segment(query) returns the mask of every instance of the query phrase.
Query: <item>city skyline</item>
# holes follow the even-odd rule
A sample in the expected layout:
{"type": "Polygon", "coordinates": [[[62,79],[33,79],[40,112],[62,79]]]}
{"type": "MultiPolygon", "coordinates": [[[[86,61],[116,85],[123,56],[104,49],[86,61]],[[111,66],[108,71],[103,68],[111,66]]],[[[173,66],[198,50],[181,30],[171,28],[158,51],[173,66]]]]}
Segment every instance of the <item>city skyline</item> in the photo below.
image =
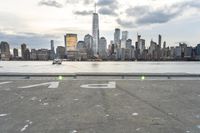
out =
{"type": "MultiPolygon", "coordinates": [[[[168,1],[150,0],[151,1],[143,0],[139,2],[134,1],[127,5],[125,0],[124,2],[115,0],[97,0],[97,11],[99,14],[100,37],[105,37],[109,43],[113,38],[113,33],[115,28],[119,28],[123,31],[129,31],[129,38],[136,42],[136,33],[142,34],[143,38],[148,42],[152,39],[157,42],[157,35],[161,33],[169,46],[175,46],[177,42],[182,42],[186,41],[189,45],[194,46],[199,43],[200,29],[198,28],[199,20],[199,12],[200,2],[192,0],[187,1],[185,0],[168,1]],[[153,23],[152,19],[156,20],[153,23]]],[[[91,26],[92,20],[91,16],[94,9],[94,5],[95,1],[91,0],[86,0],[73,2],[69,0],[60,0],[56,1],[52,0],[46,0],[28,1],[21,0],[26,6],[20,7],[14,7],[16,1],[7,0],[0,5],[0,14],[1,18],[0,25],[0,37],[1,41],[8,41],[12,47],[16,47],[23,43],[29,44],[31,48],[37,48],[42,47],[46,48],[49,47],[49,40],[55,40],[55,45],[64,45],[63,35],[67,33],[74,33],[78,34],[78,40],[83,40],[85,34],[91,34],[91,26]],[[27,9],[34,9],[32,10],[25,10],[27,9]]],[[[147,47],[150,43],[146,43],[147,47]]]]}

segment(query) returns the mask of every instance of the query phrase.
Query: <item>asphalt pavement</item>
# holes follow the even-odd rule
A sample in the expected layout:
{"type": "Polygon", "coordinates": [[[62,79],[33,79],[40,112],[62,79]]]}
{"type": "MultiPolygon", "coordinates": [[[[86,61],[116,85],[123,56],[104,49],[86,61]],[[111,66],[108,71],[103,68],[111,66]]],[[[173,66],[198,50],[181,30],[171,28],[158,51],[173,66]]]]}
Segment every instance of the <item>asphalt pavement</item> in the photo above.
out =
{"type": "Polygon", "coordinates": [[[65,80],[60,77],[56,80],[47,80],[43,79],[39,80],[33,79],[17,79],[5,78],[0,80],[0,133],[74,133],[200,133],[200,80],[146,80],[142,78],[141,80],[90,80],[65,80]]]}

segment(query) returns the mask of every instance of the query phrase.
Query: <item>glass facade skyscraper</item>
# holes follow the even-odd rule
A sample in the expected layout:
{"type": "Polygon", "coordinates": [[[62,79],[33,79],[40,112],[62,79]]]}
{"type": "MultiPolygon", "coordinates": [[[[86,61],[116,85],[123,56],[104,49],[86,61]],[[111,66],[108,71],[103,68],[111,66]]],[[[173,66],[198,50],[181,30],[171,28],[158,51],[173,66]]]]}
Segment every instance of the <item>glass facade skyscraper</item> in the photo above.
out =
{"type": "Polygon", "coordinates": [[[92,49],[93,47],[93,52],[94,56],[97,56],[98,54],[99,38],[99,17],[97,13],[93,13],[93,20],[92,31],[93,41],[93,45],[92,49]]]}

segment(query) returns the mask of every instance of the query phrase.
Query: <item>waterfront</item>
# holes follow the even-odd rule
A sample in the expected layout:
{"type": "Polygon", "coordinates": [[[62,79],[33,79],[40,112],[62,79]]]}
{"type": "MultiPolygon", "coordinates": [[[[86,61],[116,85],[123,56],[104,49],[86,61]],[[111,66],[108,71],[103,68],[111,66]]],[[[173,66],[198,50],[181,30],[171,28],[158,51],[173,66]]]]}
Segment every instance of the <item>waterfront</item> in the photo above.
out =
{"type": "Polygon", "coordinates": [[[0,73],[185,73],[196,74],[200,74],[200,62],[63,62],[62,65],[52,65],[52,61],[1,61],[0,64],[0,73]]]}

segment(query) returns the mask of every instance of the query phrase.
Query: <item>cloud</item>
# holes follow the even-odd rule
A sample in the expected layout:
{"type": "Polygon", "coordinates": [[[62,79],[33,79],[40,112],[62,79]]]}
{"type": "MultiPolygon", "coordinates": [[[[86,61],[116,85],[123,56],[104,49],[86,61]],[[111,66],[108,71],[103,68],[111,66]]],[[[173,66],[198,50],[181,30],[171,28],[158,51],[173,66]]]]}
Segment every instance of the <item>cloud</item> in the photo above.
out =
{"type": "Polygon", "coordinates": [[[168,22],[173,19],[180,15],[182,13],[181,11],[171,12],[163,10],[155,10],[157,11],[150,12],[146,14],[141,17],[137,18],[136,22],[138,25],[151,24],[165,23],[168,22]]]}
{"type": "Polygon", "coordinates": [[[97,5],[102,6],[111,5],[115,3],[117,1],[115,0],[98,0],[97,5]]]}
{"type": "Polygon", "coordinates": [[[133,21],[131,21],[123,20],[119,18],[116,20],[119,25],[126,28],[134,28],[136,26],[133,21]]]}
{"type": "Polygon", "coordinates": [[[93,11],[89,11],[83,10],[85,11],[75,11],[74,14],[77,15],[85,16],[90,15],[94,12],[93,11]]]}
{"type": "Polygon", "coordinates": [[[79,3],[79,0],[66,0],[66,4],[74,4],[79,3]]]}
{"type": "Polygon", "coordinates": [[[126,11],[127,16],[140,16],[150,11],[150,7],[148,6],[136,6],[134,7],[130,7],[127,9],[126,9],[125,13],[126,11]]]}
{"type": "Polygon", "coordinates": [[[77,4],[81,3],[85,5],[94,4],[94,0],[66,0],[66,4],[77,4]]]}
{"type": "Polygon", "coordinates": [[[88,5],[94,3],[94,0],[85,0],[82,2],[86,5],[88,5]]]}
{"type": "Polygon", "coordinates": [[[99,9],[98,12],[103,15],[106,15],[117,16],[117,12],[116,14],[115,11],[110,8],[106,7],[103,7],[99,9]]]}
{"type": "Polygon", "coordinates": [[[56,40],[54,41],[60,44],[60,42],[58,38],[58,37],[52,35],[44,34],[28,33],[23,33],[9,34],[2,32],[0,32],[0,36],[1,40],[0,41],[5,41],[9,43],[10,44],[10,48],[19,48],[22,43],[24,43],[28,44],[28,47],[33,48],[50,48],[50,40],[56,40]]]}
{"type": "Polygon", "coordinates": [[[98,0],[97,3],[98,6],[103,7],[107,6],[108,7],[114,10],[117,10],[119,8],[119,4],[117,0],[98,0]]]}
{"type": "Polygon", "coordinates": [[[199,1],[191,0],[189,1],[187,1],[176,3],[170,6],[165,6],[167,5],[158,8],[154,8],[150,6],[141,6],[129,7],[125,12],[127,17],[129,17],[129,21],[128,22],[120,19],[117,19],[117,23],[122,26],[125,27],[132,27],[133,25],[133,23],[138,26],[143,25],[155,24],[159,24],[166,23],[177,18],[178,17],[182,15],[187,11],[188,11],[192,8],[200,10],[200,3],[199,1]]]}
{"type": "Polygon", "coordinates": [[[60,8],[61,8],[64,6],[60,3],[54,0],[43,0],[39,2],[39,5],[43,6],[42,5],[53,7],[60,8]]]}
{"type": "Polygon", "coordinates": [[[100,7],[99,12],[100,14],[105,15],[115,16],[119,15],[116,13],[119,7],[119,4],[117,0],[98,0],[97,2],[97,6],[100,7]]]}

